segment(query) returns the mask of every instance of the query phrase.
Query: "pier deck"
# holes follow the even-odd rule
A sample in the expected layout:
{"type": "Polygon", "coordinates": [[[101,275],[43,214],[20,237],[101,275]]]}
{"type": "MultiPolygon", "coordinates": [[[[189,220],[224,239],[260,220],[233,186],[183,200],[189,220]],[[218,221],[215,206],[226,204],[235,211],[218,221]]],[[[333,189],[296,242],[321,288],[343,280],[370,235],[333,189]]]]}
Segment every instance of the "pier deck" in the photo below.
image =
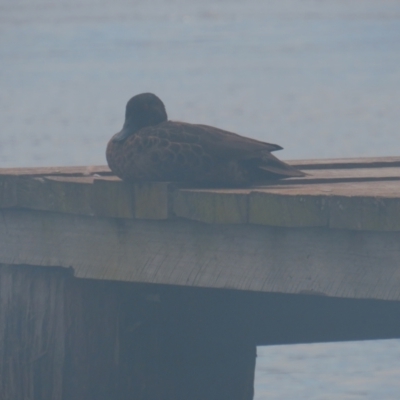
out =
{"type": "Polygon", "coordinates": [[[109,400],[188,400],[252,399],[256,345],[400,337],[400,158],[372,159],[301,161],[291,163],[307,172],[307,176],[244,189],[189,188],[174,183],[128,184],[111,175],[107,167],[0,169],[0,377],[0,398],[7,400],[109,400]]]}
{"type": "Polygon", "coordinates": [[[316,293],[338,297],[400,300],[400,158],[292,161],[309,176],[281,181],[273,184],[242,189],[206,189],[184,188],[172,183],[129,185],[112,176],[106,166],[0,170],[0,206],[3,222],[0,226],[0,263],[71,267],[76,277],[136,282],[288,293],[316,293]]]}

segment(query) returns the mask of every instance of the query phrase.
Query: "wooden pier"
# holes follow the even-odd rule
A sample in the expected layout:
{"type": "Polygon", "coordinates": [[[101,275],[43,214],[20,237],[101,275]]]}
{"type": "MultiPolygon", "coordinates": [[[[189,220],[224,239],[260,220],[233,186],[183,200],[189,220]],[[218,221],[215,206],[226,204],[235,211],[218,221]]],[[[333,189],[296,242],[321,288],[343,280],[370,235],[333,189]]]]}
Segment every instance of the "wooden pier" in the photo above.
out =
{"type": "Polygon", "coordinates": [[[128,185],[112,175],[107,167],[88,167],[13,169],[0,170],[0,399],[81,400],[125,399],[168,400],[252,399],[256,345],[400,337],[400,158],[305,161],[291,162],[309,175],[263,186],[240,189],[213,189],[184,187],[174,183],[128,185]]]}

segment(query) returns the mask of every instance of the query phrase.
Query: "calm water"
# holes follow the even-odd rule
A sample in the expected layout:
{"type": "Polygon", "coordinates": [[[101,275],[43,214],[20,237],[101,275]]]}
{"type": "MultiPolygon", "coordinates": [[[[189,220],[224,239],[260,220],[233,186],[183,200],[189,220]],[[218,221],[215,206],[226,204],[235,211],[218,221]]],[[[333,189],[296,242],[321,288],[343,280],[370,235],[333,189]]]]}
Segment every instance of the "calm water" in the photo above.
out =
{"type": "MultiPolygon", "coordinates": [[[[204,0],[200,1],[166,0],[145,1],[103,0],[0,0],[0,167],[19,166],[105,164],[104,150],[108,138],[122,126],[125,102],[133,95],[145,91],[153,91],[164,100],[171,119],[210,124],[283,145],[282,159],[400,155],[400,1],[378,0],[315,0],[204,0]]],[[[260,349],[257,367],[256,398],[297,399],[397,399],[399,394],[400,340],[372,342],[268,347],[260,349]]]]}
{"type": "Polygon", "coordinates": [[[400,340],[381,340],[375,341],[283,346],[274,346],[259,348],[256,373],[256,391],[255,400],[274,399],[290,400],[294,399],[315,400],[394,400],[400,399],[400,340]]]}
{"type": "Polygon", "coordinates": [[[165,101],[171,119],[205,123],[281,144],[285,149],[281,154],[282,159],[398,155],[400,146],[400,2],[381,0],[332,0],[328,1],[286,0],[154,0],[112,0],[0,0],[0,166],[105,164],[104,149],[108,138],[122,127],[125,102],[133,95],[143,91],[153,91],[165,101]]]}

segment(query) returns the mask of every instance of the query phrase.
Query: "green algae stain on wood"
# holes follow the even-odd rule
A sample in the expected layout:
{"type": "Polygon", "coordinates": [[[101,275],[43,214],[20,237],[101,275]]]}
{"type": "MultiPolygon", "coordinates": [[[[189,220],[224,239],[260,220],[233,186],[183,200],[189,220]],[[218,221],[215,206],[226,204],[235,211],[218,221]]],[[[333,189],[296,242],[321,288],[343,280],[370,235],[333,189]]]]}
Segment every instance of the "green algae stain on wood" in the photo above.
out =
{"type": "Polygon", "coordinates": [[[282,227],[311,227],[328,226],[329,216],[328,204],[326,196],[287,195],[255,191],[250,194],[249,205],[249,223],[282,227]]]}

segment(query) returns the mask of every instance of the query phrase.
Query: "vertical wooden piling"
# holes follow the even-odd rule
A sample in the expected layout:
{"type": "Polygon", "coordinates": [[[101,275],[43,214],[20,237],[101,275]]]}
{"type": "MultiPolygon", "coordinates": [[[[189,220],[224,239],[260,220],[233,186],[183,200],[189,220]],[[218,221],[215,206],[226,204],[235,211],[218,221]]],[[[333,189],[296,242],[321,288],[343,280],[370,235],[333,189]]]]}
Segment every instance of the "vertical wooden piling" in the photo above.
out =
{"type": "Polygon", "coordinates": [[[146,285],[76,279],[66,270],[59,268],[39,268],[30,266],[0,265],[0,398],[6,400],[188,400],[218,400],[224,398],[235,400],[251,400],[253,396],[253,385],[255,362],[255,344],[245,336],[231,313],[219,310],[217,315],[203,295],[192,297],[178,291],[146,285]]]}

